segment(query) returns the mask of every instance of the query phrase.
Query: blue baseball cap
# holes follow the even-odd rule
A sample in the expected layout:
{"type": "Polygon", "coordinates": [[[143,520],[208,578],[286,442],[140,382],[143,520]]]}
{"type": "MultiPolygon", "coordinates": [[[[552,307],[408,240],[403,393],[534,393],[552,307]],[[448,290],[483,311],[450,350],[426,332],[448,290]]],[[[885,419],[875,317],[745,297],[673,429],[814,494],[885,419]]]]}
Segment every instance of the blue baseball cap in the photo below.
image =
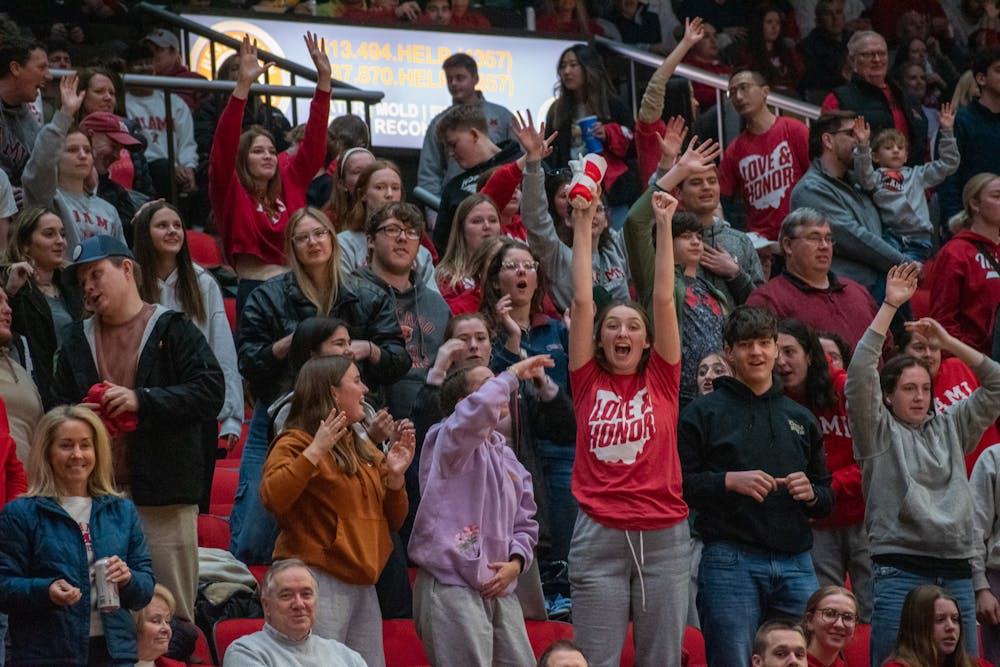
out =
{"type": "Polygon", "coordinates": [[[116,256],[125,257],[135,262],[134,255],[126,245],[114,237],[106,235],[97,235],[84,240],[81,244],[77,245],[72,254],[72,267],[76,268],[83,264],[116,256]]]}

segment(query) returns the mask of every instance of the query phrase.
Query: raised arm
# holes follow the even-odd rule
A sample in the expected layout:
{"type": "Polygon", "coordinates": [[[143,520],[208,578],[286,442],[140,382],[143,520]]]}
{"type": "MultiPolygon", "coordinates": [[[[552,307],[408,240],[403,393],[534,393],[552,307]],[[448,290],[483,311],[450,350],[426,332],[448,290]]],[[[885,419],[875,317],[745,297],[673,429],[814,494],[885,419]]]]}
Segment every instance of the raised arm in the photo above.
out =
{"type": "Polygon", "coordinates": [[[594,355],[594,328],[595,306],[593,298],[592,226],[601,197],[595,195],[587,208],[572,208],[571,213],[574,237],[571,270],[573,291],[572,312],[569,339],[569,369],[573,371],[583,367],[594,355]]]}
{"type": "Polygon", "coordinates": [[[638,114],[638,120],[642,122],[652,122],[661,117],[664,105],[665,85],[676,69],[692,47],[704,37],[704,31],[701,18],[696,18],[685,20],[685,31],[681,40],[655,70],[644,93],[638,114]]]}
{"type": "Polygon", "coordinates": [[[673,243],[671,228],[672,217],[677,207],[677,200],[665,192],[655,192],[652,202],[656,225],[656,253],[653,298],[654,348],[659,356],[670,364],[680,363],[681,349],[679,328],[674,298],[674,287],[675,277],[673,243]]]}
{"type": "Polygon", "coordinates": [[[911,299],[917,288],[920,271],[920,265],[915,262],[894,266],[889,270],[886,280],[886,293],[882,304],[870,326],[871,329],[884,336],[888,332],[889,326],[896,312],[901,307],[911,299]]]}

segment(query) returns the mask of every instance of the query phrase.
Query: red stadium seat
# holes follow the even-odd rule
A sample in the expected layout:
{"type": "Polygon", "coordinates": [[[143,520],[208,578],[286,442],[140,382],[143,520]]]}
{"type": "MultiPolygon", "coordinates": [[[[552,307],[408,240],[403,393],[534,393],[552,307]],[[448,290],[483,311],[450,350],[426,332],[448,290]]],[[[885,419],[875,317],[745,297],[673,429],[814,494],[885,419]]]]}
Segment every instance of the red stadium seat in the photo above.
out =
{"type": "Polygon", "coordinates": [[[206,233],[194,230],[187,230],[186,235],[187,241],[190,253],[193,261],[205,268],[211,268],[219,266],[223,264],[222,254],[216,239],[206,233]]]}
{"type": "Polygon", "coordinates": [[[424,651],[422,643],[416,633],[413,621],[408,619],[383,620],[383,643],[387,667],[423,667],[429,665],[429,661],[424,651]]]}
{"type": "Polygon", "coordinates": [[[226,519],[216,516],[204,514],[198,516],[198,547],[214,548],[228,550],[230,546],[230,528],[229,523],[226,519]]]}
{"type": "Polygon", "coordinates": [[[683,651],[682,664],[686,667],[707,667],[707,659],[704,639],[701,632],[696,628],[688,626],[686,629],[683,641],[683,651]]]}
{"type": "Polygon", "coordinates": [[[239,638],[256,632],[262,629],[264,622],[262,618],[239,618],[222,620],[216,623],[213,629],[213,639],[216,652],[220,665],[224,660],[225,653],[232,642],[239,638]]]}
{"type": "Polygon", "coordinates": [[[223,300],[225,310],[232,332],[235,334],[237,326],[236,299],[229,297],[224,297],[223,300]]]}
{"type": "MultiPolygon", "coordinates": [[[[189,665],[194,665],[209,666],[214,664],[211,649],[207,639],[202,631],[198,626],[193,625],[197,632],[196,641],[194,651],[189,659],[189,665]]],[[[221,658],[218,663],[221,664],[221,658]]]]}
{"type": "Polygon", "coordinates": [[[270,565],[251,565],[247,567],[256,580],[258,585],[258,591],[262,586],[263,579],[270,567],[270,565]]]}
{"type": "Polygon", "coordinates": [[[569,623],[554,621],[536,621],[526,620],[525,623],[529,639],[536,658],[540,656],[548,646],[558,639],[573,639],[573,626],[569,623]]]}
{"type": "Polygon", "coordinates": [[[210,514],[221,517],[228,518],[232,510],[239,480],[239,470],[217,466],[215,472],[211,491],[209,508],[210,514]]]}

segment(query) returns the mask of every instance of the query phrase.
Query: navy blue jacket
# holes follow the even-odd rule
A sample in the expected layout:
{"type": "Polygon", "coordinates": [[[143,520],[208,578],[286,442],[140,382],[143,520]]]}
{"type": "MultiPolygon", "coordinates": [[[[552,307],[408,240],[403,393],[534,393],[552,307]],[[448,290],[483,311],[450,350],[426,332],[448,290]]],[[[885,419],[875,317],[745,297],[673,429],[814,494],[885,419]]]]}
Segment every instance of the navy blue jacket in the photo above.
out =
{"type": "Polygon", "coordinates": [[[939,188],[939,193],[942,221],[962,210],[962,192],[965,185],[972,176],[982,172],[994,172],[998,171],[997,158],[1000,153],[1000,113],[994,113],[980,103],[978,99],[974,99],[965,107],[958,110],[955,120],[954,133],[960,153],[960,164],[958,170],[944,181],[939,188]]]}
{"type": "MultiPolygon", "coordinates": [[[[6,505],[0,515],[0,611],[9,614],[12,663],[18,665],[87,665],[91,591],[86,549],[80,528],[54,497],[19,497],[6,505]],[[56,607],[49,598],[49,585],[59,579],[64,579],[82,592],[80,601],[68,607],[56,607]]],[[[101,616],[110,655],[116,660],[134,661],[138,660],[135,623],[128,610],[140,610],[152,599],[154,583],[151,561],[137,511],[131,500],[105,494],[93,498],[90,526],[94,560],[116,555],[126,562],[132,573],[132,580],[120,589],[121,609],[101,616]]]]}

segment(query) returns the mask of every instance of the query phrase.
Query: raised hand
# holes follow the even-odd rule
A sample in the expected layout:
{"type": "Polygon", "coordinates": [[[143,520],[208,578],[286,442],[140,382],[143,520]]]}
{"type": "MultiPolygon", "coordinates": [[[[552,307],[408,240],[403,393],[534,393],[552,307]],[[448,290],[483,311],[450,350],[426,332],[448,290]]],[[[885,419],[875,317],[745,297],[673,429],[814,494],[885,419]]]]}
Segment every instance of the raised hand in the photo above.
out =
{"type": "Polygon", "coordinates": [[[86,93],[86,90],[78,91],[79,80],[78,75],[74,73],[63,77],[60,81],[61,109],[69,117],[74,118],[81,107],[86,93]]]}
{"type": "Polygon", "coordinates": [[[907,331],[918,334],[928,341],[929,346],[939,347],[943,349],[948,349],[952,337],[939,322],[929,317],[925,317],[918,320],[904,323],[904,326],[907,331]]]}
{"type": "Polygon", "coordinates": [[[672,167],[682,149],[684,140],[688,132],[688,128],[683,117],[679,116],[673,116],[666,124],[666,128],[665,133],[661,136],[657,135],[660,147],[661,153],[660,167],[666,169],[672,167]]]}
{"type": "Polygon", "coordinates": [[[372,442],[381,443],[392,435],[393,427],[393,422],[392,417],[387,408],[383,408],[376,412],[370,423],[366,426],[366,430],[372,442]]]}
{"type": "Polygon", "coordinates": [[[939,123],[941,128],[948,129],[952,129],[954,126],[956,111],[949,102],[943,102],[939,112],[939,123]]]}
{"type": "Polygon", "coordinates": [[[891,306],[898,308],[907,302],[916,291],[921,270],[920,264],[916,262],[894,266],[888,272],[886,280],[886,291],[884,302],[891,306]]]}
{"type": "Polygon", "coordinates": [[[509,294],[505,294],[497,301],[496,308],[496,314],[509,337],[516,337],[519,341],[521,332],[521,328],[511,316],[512,308],[512,299],[509,294]]]}
{"type": "Polygon", "coordinates": [[[508,370],[516,377],[520,380],[542,377],[545,368],[550,368],[555,366],[555,362],[550,355],[537,355],[521,360],[510,366],[508,370]]]}
{"type": "Polygon", "coordinates": [[[310,32],[306,32],[303,38],[310,56],[316,68],[318,76],[317,82],[322,82],[329,79],[331,75],[331,67],[328,55],[326,49],[326,43],[325,39],[321,39],[314,33],[310,32]]]}
{"type": "Polygon", "coordinates": [[[326,419],[322,419],[310,446],[313,447],[321,453],[328,453],[336,442],[346,435],[349,426],[347,422],[347,415],[335,407],[331,409],[326,419]]]}
{"type": "Polygon", "coordinates": [[[691,19],[686,19],[685,24],[685,30],[682,39],[682,43],[689,47],[689,48],[699,42],[704,36],[703,20],[699,16],[691,19]]]}
{"type": "Polygon", "coordinates": [[[865,120],[863,116],[857,116],[854,120],[854,122],[852,130],[855,137],[859,143],[865,145],[869,143],[871,134],[870,126],[865,120]]]}
{"type": "Polygon", "coordinates": [[[415,452],[415,430],[411,428],[402,432],[399,439],[392,444],[386,456],[386,462],[390,477],[386,484],[393,490],[401,489],[404,482],[403,477],[413,459],[415,452]]]}
{"type": "Polygon", "coordinates": [[[455,363],[455,359],[466,349],[466,343],[460,339],[456,338],[451,338],[444,342],[438,349],[435,359],[434,368],[441,372],[447,372],[450,367],[455,363]]]}
{"type": "Polygon", "coordinates": [[[395,11],[396,18],[404,19],[413,22],[417,22],[420,17],[421,9],[419,4],[413,0],[406,0],[408,1],[401,2],[395,11]]]}
{"type": "Polygon", "coordinates": [[[239,51],[238,60],[239,64],[238,77],[238,82],[248,85],[257,81],[261,75],[265,73],[267,69],[273,65],[273,62],[267,62],[262,65],[258,57],[258,50],[256,40],[252,41],[248,35],[244,35],[239,51]]]}
{"type": "Polygon", "coordinates": [[[665,192],[658,191],[653,194],[652,201],[654,216],[657,223],[670,223],[678,205],[677,199],[671,195],[665,192]]]}
{"type": "Polygon", "coordinates": [[[698,136],[693,136],[688,148],[681,157],[678,162],[678,166],[693,173],[698,173],[711,167],[714,162],[722,153],[722,146],[716,141],[712,139],[708,139],[698,145],[698,136]]]}
{"type": "Polygon", "coordinates": [[[558,133],[554,132],[546,138],[545,133],[545,123],[541,122],[537,131],[534,126],[531,110],[525,110],[526,119],[519,110],[512,119],[512,129],[525,151],[525,156],[528,161],[540,161],[552,153],[551,145],[558,133]]]}
{"type": "Polygon", "coordinates": [[[8,277],[7,282],[4,288],[9,298],[17,294],[26,282],[35,274],[35,270],[30,261],[22,261],[11,265],[8,270],[8,277]]]}

